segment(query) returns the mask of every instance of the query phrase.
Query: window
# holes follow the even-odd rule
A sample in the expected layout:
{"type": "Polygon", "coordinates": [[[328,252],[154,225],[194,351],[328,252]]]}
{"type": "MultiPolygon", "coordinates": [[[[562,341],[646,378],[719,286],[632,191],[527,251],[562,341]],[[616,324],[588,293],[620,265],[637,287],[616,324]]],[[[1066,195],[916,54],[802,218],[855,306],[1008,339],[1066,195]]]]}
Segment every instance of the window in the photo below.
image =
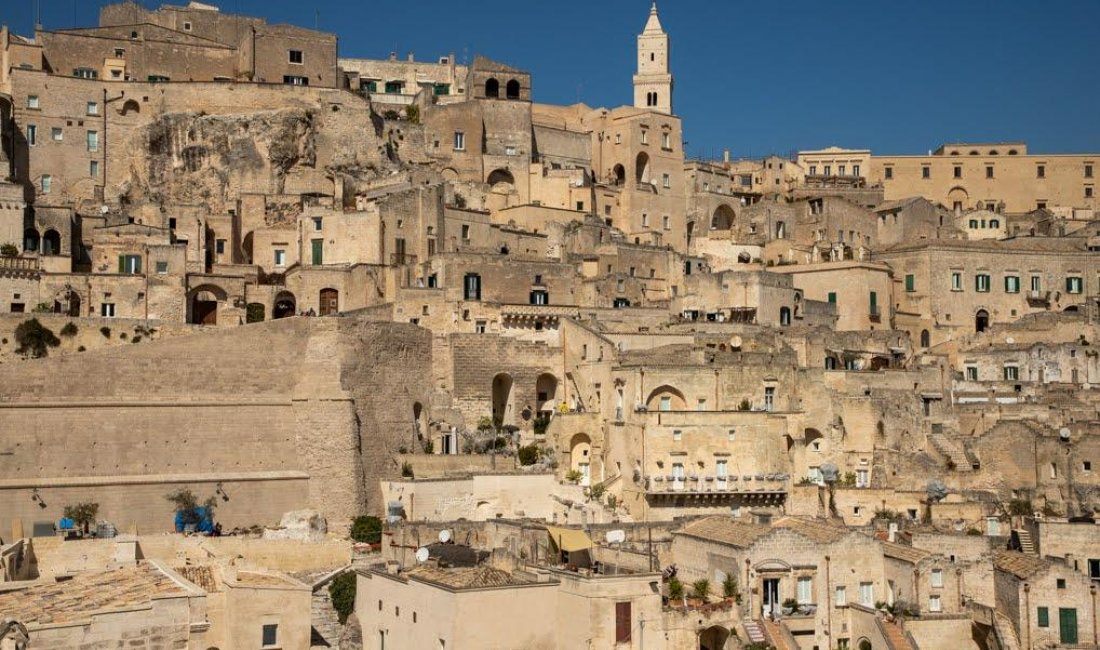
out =
{"type": "Polygon", "coordinates": [[[1042,283],[1041,276],[1037,275],[1032,275],[1030,280],[1031,286],[1031,291],[1036,292],[1041,291],[1041,287],[1042,283]]]}
{"type": "Polygon", "coordinates": [[[951,281],[951,291],[962,291],[962,272],[952,272],[951,281]]]}
{"type": "Polygon", "coordinates": [[[1045,178],[1045,165],[1038,165],[1036,169],[1037,178],[1045,178]]]}
{"type": "Polygon", "coordinates": [[[156,274],[161,275],[167,274],[168,270],[168,262],[164,261],[157,261],[155,264],[155,270],[156,274]]]}
{"type": "Polygon", "coordinates": [[[1047,607],[1037,607],[1037,623],[1038,627],[1043,628],[1049,627],[1049,611],[1047,607]]]}
{"type": "Polygon", "coordinates": [[[294,49],[288,51],[288,59],[289,63],[294,64],[304,64],[304,59],[303,52],[300,50],[292,50],[294,49]]]}
{"type": "Polygon", "coordinates": [[[51,190],[52,182],[52,177],[48,174],[42,176],[40,180],[40,192],[43,194],[49,194],[51,190]]]}
{"type": "Polygon", "coordinates": [[[682,439],[682,430],[674,430],[673,433],[673,440],[676,441],[681,441],[682,439]]]}
{"type": "Polygon", "coordinates": [[[1056,579],[1056,588],[1059,589],[1065,589],[1066,587],[1066,580],[1061,578],[1057,578],[1059,579],[1056,579]]]}
{"type": "Polygon", "coordinates": [[[856,177],[860,177],[860,167],[857,163],[857,165],[853,165],[852,170],[852,175],[856,177]]]}
{"type": "MultiPolygon", "coordinates": [[[[893,168],[887,166],[884,170],[884,176],[886,180],[894,179],[893,178],[893,168]]],[[[826,166],[826,170],[828,169],[826,166]]]]}
{"type": "MultiPolygon", "coordinates": [[[[509,145],[505,147],[505,155],[510,156],[517,156],[517,147],[509,145]]],[[[578,209],[584,209],[583,208],[578,209]]]]}
{"type": "Polygon", "coordinates": [[[865,469],[857,469],[856,474],[856,488],[866,488],[870,487],[869,474],[869,470],[865,469]]]}
{"type": "Polygon", "coordinates": [[[111,318],[115,317],[115,303],[101,303],[101,317],[107,318],[111,318]]]}
{"type": "Polygon", "coordinates": [[[75,68],[72,76],[85,79],[98,79],[98,74],[96,70],[89,68],[75,68]]]}
{"type": "Polygon", "coordinates": [[[837,303],[837,292],[828,292],[827,299],[828,303],[833,304],[837,303]]]}
{"type": "Polygon", "coordinates": [[[640,143],[644,145],[649,143],[648,142],[648,131],[643,129],[641,132],[640,141],[640,143]]]}
{"type": "Polygon", "coordinates": [[[817,174],[817,166],[815,165],[810,165],[809,168],[809,175],[812,176],[816,176],[817,174]]]}
{"type": "Polygon", "coordinates": [[[287,85],[300,86],[309,86],[309,77],[292,75],[284,75],[283,83],[287,85]]]}
{"type": "Polygon", "coordinates": [[[931,586],[938,588],[943,587],[943,574],[942,570],[938,569],[933,569],[931,572],[931,586]]]}
{"type": "Polygon", "coordinates": [[[990,275],[986,274],[977,274],[975,277],[975,286],[977,292],[989,292],[991,284],[990,279],[990,275]]]}
{"type": "Polygon", "coordinates": [[[183,27],[184,31],[188,31],[188,32],[192,31],[192,23],[190,22],[184,22],[183,27]]]}
{"type": "Polygon", "coordinates": [[[1081,277],[1070,276],[1066,278],[1066,291],[1070,294],[1080,294],[1083,290],[1083,281],[1081,277]]]}
{"type": "Polygon", "coordinates": [[[775,387],[765,387],[765,411],[772,412],[774,408],[775,387]]]}
{"type": "Polygon", "coordinates": [[[27,109],[40,109],[40,103],[39,96],[35,95],[27,95],[27,109]]]}
{"type": "Polygon", "coordinates": [[[953,177],[957,179],[961,179],[963,177],[962,168],[961,166],[955,165],[953,171],[953,177]]]}
{"type": "Polygon", "coordinates": [[[142,265],[141,264],[142,259],[140,255],[120,255],[118,258],[118,272],[121,274],[140,274],[142,265]]]}
{"type": "Polygon", "coordinates": [[[262,626],[262,647],[270,647],[277,646],[277,634],[278,626],[275,624],[267,624],[262,626]]]}
{"type": "Polygon", "coordinates": [[[1092,198],[1094,195],[1094,190],[1092,186],[1086,186],[1084,189],[1085,194],[1085,198],[1092,198]]]}
{"type": "Polygon", "coordinates": [[[859,601],[861,605],[868,607],[874,607],[874,592],[873,583],[867,582],[861,582],[859,586],[859,601]]]}
{"type": "Polygon", "coordinates": [[[27,142],[29,146],[35,146],[37,142],[37,126],[33,124],[29,124],[26,128],[26,136],[27,142]]]}
{"type": "MultiPolygon", "coordinates": [[[[148,75],[147,81],[151,83],[166,83],[170,81],[170,77],[163,75],[157,75],[148,75]]],[[[290,83],[287,77],[284,77],[284,83],[290,83]]],[[[308,85],[308,80],[304,80],[307,82],[301,85],[308,85]]]]}
{"type": "Polygon", "coordinates": [[[99,161],[94,160],[89,162],[89,176],[94,178],[98,178],[99,174],[99,161]]]}
{"type": "Polygon", "coordinates": [[[942,612],[942,601],[940,595],[931,595],[929,598],[929,611],[935,613],[942,612]]]}
{"type": "Polygon", "coordinates": [[[274,253],[274,265],[277,267],[284,267],[286,264],[286,253],[285,249],[275,249],[273,253],[274,253]]]}
{"type": "Polygon", "coordinates": [[[86,111],[87,115],[92,116],[97,116],[99,113],[98,102],[90,101],[86,103],[86,111]]]}
{"type": "Polygon", "coordinates": [[[481,279],[479,274],[470,274],[466,274],[464,278],[464,300],[481,300],[481,279]]]}
{"type": "Polygon", "coordinates": [[[544,290],[535,290],[530,292],[529,299],[531,305],[549,305],[548,291],[544,290]]]}
{"type": "Polygon", "coordinates": [[[662,179],[662,184],[664,188],[670,188],[670,175],[666,173],[667,174],[663,174],[662,179]]]}
{"type": "Polygon", "coordinates": [[[922,178],[925,179],[929,179],[930,177],[930,167],[924,166],[926,167],[922,167],[922,178]]]}
{"type": "Polygon", "coordinates": [[[671,149],[671,135],[668,133],[663,133],[662,138],[662,147],[665,149],[671,149]]]}
{"type": "Polygon", "coordinates": [[[990,179],[994,178],[994,167],[990,165],[987,165],[985,169],[986,179],[990,179]]]}
{"type": "Polygon", "coordinates": [[[644,228],[648,227],[648,215],[644,212],[641,217],[641,224],[642,228],[644,228]]]}
{"type": "Polygon", "coordinates": [[[464,241],[468,241],[470,238],[470,226],[467,224],[463,224],[461,231],[461,236],[464,241]]]}
{"type": "Polygon", "coordinates": [[[797,600],[799,604],[809,604],[813,603],[812,582],[812,578],[804,576],[797,579],[797,600]]]}
{"type": "Polygon", "coordinates": [[[671,224],[670,217],[668,216],[664,216],[663,219],[663,229],[667,231],[672,229],[671,228],[671,224]]]}
{"type": "Polygon", "coordinates": [[[915,291],[915,274],[907,274],[905,277],[905,285],[906,291],[911,293],[915,291]]]}
{"type": "Polygon", "coordinates": [[[87,151],[93,153],[98,151],[98,131],[87,131],[86,137],[87,151]]]}
{"type": "Polygon", "coordinates": [[[1020,293],[1020,280],[1019,276],[1013,276],[1005,276],[1005,293],[1020,293]]]}
{"type": "Polygon", "coordinates": [[[1084,178],[1093,178],[1093,164],[1086,164],[1084,167],[1084,178]]]}
{"type": "Polygon", "coordinates": [[[442,83],[437,83],[433,85],[433,94],[436,96],[446,96],[450,95],[450,84],[442,83]]]}
{"type": "Polygon", "coordinates": [[[1017,381],[1019,378],[1019,370],[1018,366],[1003,366],[1003,376],[1005,381],[1017,381]]]}
{"type": "Polygon", "coordinates": [[[60,127],[51,127],[51,137],[53,141],[58,142],[63,141],[63,129],[60,127]]]}
{"type": "Polygon", "coordinates": [[[454,134],[454,150],[459,151],[465,151],[465,133],[457,130],[454,134]]]}
{"type": "Polygon", "coordinates": [[[978,368],[975,366],[967,366],[966,369],[966,381],[978,381],[978,368]]]}
{"type": "Polygon", "coordinates": [[[321,231],[323,226],[323,219],[320,217],[315,217],[312,219],[314,231],[321,231]]]}
{"type": "Polygon", "coordinates": [[[1092,466],[1091,461],[1083,461],[1082,467],[1082,471],[1085,473],[1091,473],[1092,469],[1092,466]]]}
{"type": "Polygon", "coordinates": [[[835,589],[835,595],[834,602],[835,606],[839,607],[847,605],[846,592],[846,587],[842,586],[837,586],[835,589]]]}
{"type": "Polygon", "coordinates": [[[1089,559],[1088,561],[1089,577],[1094,580],[1100,580],[1100,559],[1089,559]]]}
{"type": "Polygon", "coordinates": [[[115,58],[124,58],[125,54],[125,49],[123,48],[114,48],[113,53],[115,58]]]}
{"type": "Polygon", "coordinates": [[[844,165],[839,165],[838,168],[838,175],[841,176],[845,176],[846,174],[846,166],[844,165]]]}
{"type": "Polygon", "coordinates": [[[617,602],[615,608],[615,643],[627,643],[631,642],[632,623],[631,606],[631,602],[617,602]]]}
{"type": "Polygon", "coordinates": [[[661,396],[659,402],[659,411],[666,412],[671,411],[671,396],[661,396]]]}
{"type": "Polygon", "coordinates": [[[225,239],[216,239],[215,244],[215,249],[217,254],[224,254],[226,241],[225,239]]]}
{"type": "Polygon", "coordinates": [[[475,333],[480,334],[485,334],[487,330],[487,321],[475,321],[475,333]]]}

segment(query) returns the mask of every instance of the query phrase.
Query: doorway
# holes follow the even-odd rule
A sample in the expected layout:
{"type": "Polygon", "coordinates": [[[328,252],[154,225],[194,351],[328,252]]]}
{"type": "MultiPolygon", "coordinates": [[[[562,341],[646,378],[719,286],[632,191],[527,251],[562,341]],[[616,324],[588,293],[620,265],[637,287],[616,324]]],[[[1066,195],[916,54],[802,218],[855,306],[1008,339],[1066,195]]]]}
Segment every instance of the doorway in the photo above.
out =
{"type": "Polygon", "coordinates": [[[779,617],[781,603],[779,597],[779,587],[780,579],[776,578],[767,578],[763,580],[762,597],[762,616],[766,618],[768,617],[775,618],[779,617]]]}
{"type": "Polygon", "coordinates": [[[320,291],[320,296],[319,315],[323,316],[336,315],[339,310],[339,292],[335,289],[327,288],[320,291]]]}
{"type": "Polygon", "coordinates": [[[975,332],[980,333],[986,331],[989,326],[989,314],[985,309],[977,311],[975,318],[975,332]]]}

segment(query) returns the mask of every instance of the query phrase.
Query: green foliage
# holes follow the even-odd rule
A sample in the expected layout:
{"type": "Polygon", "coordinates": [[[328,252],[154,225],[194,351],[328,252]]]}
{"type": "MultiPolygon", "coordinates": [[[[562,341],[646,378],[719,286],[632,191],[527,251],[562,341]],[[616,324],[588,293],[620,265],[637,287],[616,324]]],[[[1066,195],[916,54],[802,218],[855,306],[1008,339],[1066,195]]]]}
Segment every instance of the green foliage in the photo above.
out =
{"type": "Polygon", "coordinates": [[[20,354],[28,355],[34,358],[41,358],[48,355],[48,348],[60,346],[60,341],[51,330],[44,326],[36,319],[30,319],[17,326],[15,332],[15,338],[18,345],[16,352],[20,354]]]}
{"type": "Polygon", "coordinates": [[[463,209],[467,207],[467,201],[464,196],[459,194],[455,194],[454,199],[454,204],[456,208],[463,209]]]}
{"type": "Polygon", "coordinates": [[[856,474],[853,472],[846,472],[841,480],[837,482],[837,487],[854,487],[856,482],[856,474]]]}
{"type": "Polygon", "coordinates": [[[873,519],[877,519],[891,521],[901,519],[901,515],[893,510],[880,508],[875,510],[873,519]]]}
{"type": "Polygon", "coordinates": [[[434,454],[434,445],[433,440],[429,439],[424,441],[422,447],[425,454],[434,454]]]}
{"type": "Polygon", "coordinates": [[[52,307],[47,303],[39,303],[32,309],[33,313],[52,313],[52,307]]]}
{"type": "Polygon", "coordinates": [[[588,492],[590,498],[594,500],[598,501],[602,499],[606,491],[606,486],[600,482],[589,487],[588,492]]]}
{"type": "Polygon", "coordinates": [[[111,336],[111,331],[110,327],[106,326],[102,326],[99,331],[104,337],[109,339],[111,336]]]}
{"type": "Polygon", "coordinates": [[[971,536],[980,536],[983,534],[982,533],[979,529],[975,528],[970,528],[966,531],[966,535],[971,536]]]}
{"type": "Polygon", "coordinates": [[[129,335],[125,332],[123,332],[119,334],[120,341],[121,340],[127,340],[128,336],[129,335]]]}
{"type": "Polygon", "coordinates": [[[420,124],[420,106],[415,104],[411,104],[406,107],[405,112],[406,119],[413,124],[420,124]]]}
{"type": "Polygon", "coordinates": [[[751,402],[747,399],[742,399],[737,408],[738,411],[747,411],[751,410],[751,402]]]}
{"type": "Polygon", "coordinates": [[[64,337],[70,338],[74,336],[78,333],[78,327],[72,322],[68,322],[60,331],[60,335],[64,337]]]}
{"type": "Polygon", "coordinates": [[[722,583],[722,594],[724,598],[738,598],[739,596],[737,580],[733,574],[727,574],[722,583]]]}
{"type": "Polygon", "coordinates": [[[693,595],[695,598],[706,599],[710,592],[710,583],[708,579],[701,579],[692,583],[693,595]]]}
{"type": "Polygon", "coordinates": [[[804,477],[798,481],[796,485],[799,486],[817,486],[818,484],[812,479],[808,477],[804,477]]]}
{"type": "Polygon", "coordinates": [[[402,464],[401,469],[401,477],[406,478],[414,478],[414,471],[412,465],[407,461],[402,464]]]}
{"type": "Polygon", "coordinates": [[[131,343],[135,344],[140,342],[142,339],[141,335],[136,335],[131,339],[131,343]]]}
{"type": "Polygon", "coordinates": [[[684,586],[682,582],[675,578],[671,578],[668,583],[669,597],[672,600],[682,600],[684,597],[684,586]]]}
{"type": "Polygon", "coordinates": [[[533,421],[533,430],[536,435],[545,435],[550,423],[550,416],[547,414],[539,414],[533,421]]]}
{"type": "Polygon", "coordinates": [[[339,622],[344,625],[354,609],[356,590],[356,573],[352,570],[339,575],[331,581],[328,587],[333,607],[337,613],[339,622]]]}
{"type": "Polygon", "coordinates": [[[199,508],[204,508],[211,518],[217,503],[216,497],[211,496],[200,504],[195,494],[189,488],[182,488],[169,494],[164,498],[175,505],[175,511],[182,515],[183,524],[198,524],[201,520],[199,508]]]}
{"type": "Polygon", "coordinates": [[[493,422],[491,417],[487,416],[482,416],[478,421],[477,429],[480,431],[485,431],[492,430],[494,427],[493,422]]]}
{"type": "Polygon", "coordinates": [[[536,464],[540,457],[540,448],[536,445],[532,444],[527,446],[521,447],[518,450],[517,456],[522,466],[528,466],[536,464]]]}
{"type": "Polygon", "coordinates": [[[246,308],[246,323],[255,323],[264,321],[265,315],[264,313],[265,309],[263,304],[257,303],[249,303],[246,308]]]}
{"type": "Polygon", "coordinates": [[[1009,504],[1008,509],[1009,515],[1020,516],[1032,516],[1034,511],[1032,503],[1028,500],[1024,499],[1014,499],[1009,504]]]}
{"type": "Polygon", "coordinates": [[[6,243],[1,245],[0,246],[0,256],[7,257],[15,257],[19,255],[18,248],[14,244],[10,243],[6,243]]]}
{"type": "Polygon", "coordinates": [[[94,524],[98,513],[99,504],[92,502],[84,502],[64,507],[64,517],[72,520],[80,528],[94,524]]]}
{"type": "Polygon", "coordinates": [[[400,114],[396,110],[390,109],[383,112],[383,118],[387,120],[397,120],[400,118],[400,114]]]}
{"type": "Polygon", "coordinates": [[[613,510],[618,507],[618,500],[616,496],[612,494],[608,494],[606,497],[606,503],[607,507],[613,510]]]}
{"type": "Polygon", "coordinates": [[[784,609],[795,610],[799,610],[799,604],[797,600],[793,598],[788,598],[783,601],[782,606],[784,609]]]}
{"type": "Polygon", "coordinates": [[[565,473],[565,479],[570,482],[576,483],[581,479],[582,475],[580,471],[572,469],[565,473]]]}
{"type": "Polygon", "coordinates": [[[356,517],[353,521],[350,533],[351,537],[354,541],[364,543],[377,544],[381,542],[381,536],[383,528],[383,522],[379,517],[366,515],[356,517]]]}

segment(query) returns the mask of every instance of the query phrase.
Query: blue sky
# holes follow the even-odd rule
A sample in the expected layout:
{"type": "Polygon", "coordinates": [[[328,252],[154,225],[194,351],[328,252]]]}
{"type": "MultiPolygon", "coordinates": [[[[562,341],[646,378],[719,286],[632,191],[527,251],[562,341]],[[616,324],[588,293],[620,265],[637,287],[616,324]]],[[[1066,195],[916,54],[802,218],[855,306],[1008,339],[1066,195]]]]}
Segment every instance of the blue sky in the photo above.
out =
{"type": "MultiPolygon", "coordinates": [[[[833,145],[870,148],[879,153],[923,153],[945,141],[1025,140],[1034,152],[1098,152],[1100,143],[1100,0],[922,0],[918,2],[854,0],[818,1],[663,0],[661,18],[671,35],[676,111],[683,118],[689,156],[720,156],[723,149],[751,157],[833,145]]],[[[649,0],[412,0],[388,2],[373,0],[222,0],[221,9],[268,17],[271,22],[291,22],[337,32],[344,56],[385,57],[392,49],[428,60],[453,51],[460,59],[480,53],[531,71],[536,101],[611,106],[630,103],[635,37],[645,23],[649,0]]],[[[99,0],[41,0],[43,24],[48,28],[95,24],[99,0]]],[[[34,0],[4,0],[0,19],[24,35],[32,31],[34,0]]]]}

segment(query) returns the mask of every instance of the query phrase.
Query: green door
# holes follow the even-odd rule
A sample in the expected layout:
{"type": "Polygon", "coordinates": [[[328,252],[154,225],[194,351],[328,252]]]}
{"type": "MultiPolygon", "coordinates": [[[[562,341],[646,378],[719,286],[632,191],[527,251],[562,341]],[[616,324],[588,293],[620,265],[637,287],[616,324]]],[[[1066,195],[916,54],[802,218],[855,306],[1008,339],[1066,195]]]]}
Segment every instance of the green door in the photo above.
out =
{"type": "Polygon", "coordinates": [[[1074,608],[1059,608],[1059,615],[1060,641],[1063,644],[1078,644],[1077,619],[1077,610],[1074,608]]]}
{"type": "Polygon", "coordinates": [[[323,265],[323,239],[311,239],[312,249],[312,265],[323,265]]]}

